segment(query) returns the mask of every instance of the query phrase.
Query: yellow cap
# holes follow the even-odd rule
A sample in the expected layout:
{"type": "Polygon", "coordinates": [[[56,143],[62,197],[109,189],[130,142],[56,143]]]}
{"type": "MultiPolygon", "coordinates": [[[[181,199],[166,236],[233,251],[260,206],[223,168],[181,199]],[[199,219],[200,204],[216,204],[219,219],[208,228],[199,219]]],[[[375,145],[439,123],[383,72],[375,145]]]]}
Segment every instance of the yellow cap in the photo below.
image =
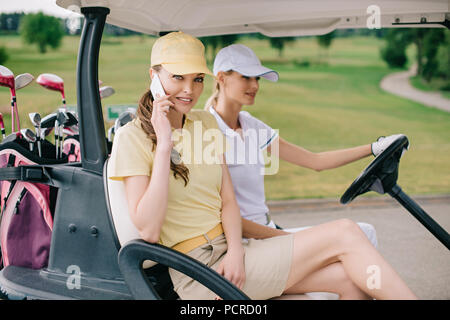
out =
{"type": "Polygon", "coordinates": [[[211,75],[213,74],[207,67],[204,53],[205,49],[204,46],[200,40],[190,35],[179,31],[181,32],[172,32],[157,39],[152,47],[151,58],[151,67],[157,65],[161,65],[168,71],[173,74],[181,75],[195,73],[203,73],[211,75]]]}

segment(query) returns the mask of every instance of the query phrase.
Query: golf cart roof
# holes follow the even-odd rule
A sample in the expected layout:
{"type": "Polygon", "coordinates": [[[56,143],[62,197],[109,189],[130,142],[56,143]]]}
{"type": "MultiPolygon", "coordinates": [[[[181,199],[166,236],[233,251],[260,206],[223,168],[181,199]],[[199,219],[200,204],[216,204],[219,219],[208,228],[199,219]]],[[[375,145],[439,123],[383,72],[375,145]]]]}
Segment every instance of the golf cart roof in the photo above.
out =
{"type": "Polygon", "coordinates": [[[319,35],[327,33],[337,29],[360,28],[366,28],[369,17],[373,15],[373,4],[379,8],[381,27],[440,26],[446,19],[450,20],[449,0],[330,0],[172,0],[152,0],[134,1],[112,0],[56,0],[57,4],[62,7],[77,12],[83,7],[105,7],[111,9],[106,21],[110,24],[136,31],[153,35],[158,35],[162,32],[175,31],[179,30],[197,36],[201,36],[258,32],[271,37],[286,36],[319,35]]]}

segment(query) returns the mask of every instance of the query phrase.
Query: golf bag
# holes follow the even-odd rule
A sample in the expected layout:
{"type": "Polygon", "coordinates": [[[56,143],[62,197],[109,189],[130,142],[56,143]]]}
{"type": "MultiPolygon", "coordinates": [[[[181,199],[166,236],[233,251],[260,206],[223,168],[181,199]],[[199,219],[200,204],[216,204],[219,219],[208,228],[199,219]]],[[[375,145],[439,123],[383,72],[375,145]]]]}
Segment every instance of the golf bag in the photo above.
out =
{"type": "Polygon", "coordinates": [[[74,135],[72,136],[68,136],[64,139],[63,146],[63,150],[62,152],[67,156],[68,160],[68,162],[81,162],[80,144],[79,139],[79,135],[74,135]]]}
{"type": "Polygon", "coordinates": [[[15,141],[0,144],[0,176],[1,198],[0,233],[1,252],[3,267],[10,265],[38,269],[47,266],[49,257],[54,211],[58,189],[44,184],[35,182],[23,175],[23,166],[62,163],[67,162],[67,157],[55,161],[55,147],[45,139],[42,144],[43,155],[50,158],[39,157],[28,149],[28,142],[19,138],[15,141]]]}
{"type": "MultiPolygon", "coordinates": [[[[71,136],[67,136],[64,140],[63,145],[63,153],[67,158],[69,163],[74,162],[81,162],[81,155],[80,148],[79,135],[75,135],[71,136]]],[[[112,142],[108,141],[106,141],[107,145],[108,153],[109,155],[112,149],[112,142]]]]}

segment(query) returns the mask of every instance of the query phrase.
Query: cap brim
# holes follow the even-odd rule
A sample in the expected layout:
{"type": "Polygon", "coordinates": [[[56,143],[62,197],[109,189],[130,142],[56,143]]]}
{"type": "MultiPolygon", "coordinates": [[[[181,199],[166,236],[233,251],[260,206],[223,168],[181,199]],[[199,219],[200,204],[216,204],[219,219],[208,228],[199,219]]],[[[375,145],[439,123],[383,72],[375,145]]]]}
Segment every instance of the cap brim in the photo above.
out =
{"type": "Polygon", "coordinates": [[[256,65],[252,66],[244,66],[236,68],[233,68],[233,70],[238,72],[245,76],[252,77],[262,77],[270,81],[274,82],[278,81],[279,77],[278,73],[275,71],[271,69],[265,67],[261,65],[256,65]]]}
{"type": "Polygon", "coordinates": [[[213,75],[211,71],[205,66],[204,65],[182,64],[167,64],[163,63],[162,66],[169,72],[173,74],[179,75],[192,74],[204,73],[212,76],[213,75]]]}

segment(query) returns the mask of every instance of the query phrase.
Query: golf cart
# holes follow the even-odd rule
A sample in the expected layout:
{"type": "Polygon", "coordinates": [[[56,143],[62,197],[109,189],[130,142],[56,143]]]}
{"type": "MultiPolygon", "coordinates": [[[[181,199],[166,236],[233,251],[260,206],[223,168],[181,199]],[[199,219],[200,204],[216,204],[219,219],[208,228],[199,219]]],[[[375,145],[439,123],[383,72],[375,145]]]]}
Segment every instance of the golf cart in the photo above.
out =
{"type": "MultiPolygon", "coordinates": [[[[249,299],[246,295],[213,270],[183,254],[158,244],[151,244],[141,240],[130,220],[122,185],[108,179],[108,156],[98,79],[98,61],[100,44],[105,22],[133,30],[157,36],[172,31],[181,30],[196,36],[259,32],[269,36],[292,36],[324,34],[339,28],[367,28],[369,8],[375,1],[346,0],[342,1],[297,1],[237,0],[200,2],[188,0],[141,1],[101,0],[57,0],[58,6],[83,13],[85,18],[78,56],[77,75],[77,101],[81,154],[81,162],[66,164],[39,164],[0,169],[13,179],[48,185],[58,190],[54,214],[48,263],[41,269],[8,264],[0,271],[0,288],[9,298],[52,299],[145,299],[176,298],[172,291],[167,267],[176,269],[200,282],[224,299],[249,299]]],[[[396,184],[400,154],[409,142],[406,137],[401,137],[374,160],[343,196],[342,202],[347,203],[359,195],[372,189],[382,193],[388,193],[409,203],[408,209],[449,248],[449,235],[408,197],[401,190],[396,184]]],[[[381,27],[449,27],[449,0],[413,1],[377,1],[382,14],[377,18],[381,27]]]]}

